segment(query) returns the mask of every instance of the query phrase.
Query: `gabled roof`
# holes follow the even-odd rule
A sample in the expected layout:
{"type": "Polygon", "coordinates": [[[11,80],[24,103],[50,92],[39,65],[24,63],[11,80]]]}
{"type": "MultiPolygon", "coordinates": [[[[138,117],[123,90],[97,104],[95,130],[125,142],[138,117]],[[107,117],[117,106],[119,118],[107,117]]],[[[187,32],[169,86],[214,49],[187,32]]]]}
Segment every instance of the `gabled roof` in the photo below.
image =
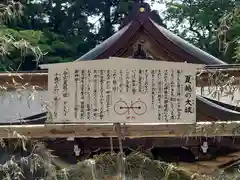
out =
{"type": "Polygon", "coordinates": [[[91,60],[95,59],[102,53],[113,46],[115,42],[119,41],[123,34],[125,34],[128,30],[131,25],[131,23],[129,23],[129,24],[120,30],[112,36],[110,37],[99,45],[98,45],[93,49],[78,59],[79,60],[91,60]]]}
{"type": "Polygon", "coordinates": [[[239,120],[240,116],[239,108],[234,108],[233,106],[223,103],[217,103],[214,101],[209,99],[202,96],[197,96],[197,100],[196,104],[197,114],[201,114],[207,116],[205,117],[209,117],[210,121],[212,119],[213,121],[218,120],[224,121],[233,120],[239,120]]]}
{"type": "MultiPolygon", "coordinates": [[[[223,121],[234,120],[239,120],[240,115],[239,108],[235,109],[234,107],[227,104],[222,103],[214,102],[214,100],[208,99],[204,97],[200,96],[197,96],[197,117],[199,116],[200,119],[197,120],[204,121],[215,121],[219,120],[223,121]],[[202,117],[203,117],[205,118],[203,120],[202,117]]],[[[31,124],[43,124],[46,122],[47,118],[47,113],[45,112],[34,115],[30,115],[32,114],[30,110],[29,111],[29,116],[24,117],[20,119],[14,119],[10,121],[2,119],[0,119],[0,125],[6,125],[31,124]]]]}
{"type": "MultiPolygon", "coordinates": [[[[137,32],[143,29],[158,43],[160,47],[164,47],[164,49],[173,54],[177,56],[178,58],[190,63],[206,64],[214,67],[227,65],[226,63],[216,58],[184,40],[162,26],[159,25],[152,20],[150,11],[149,10],[149,5],[145,4],[138,4],[137,8],[146,7],[144,13],[139,12],[135,17],[126,23],[126,25],[112,36],[78,59],[78,61],[83,60],[93,60],[105,58],[108,58],[117,54],[125,48],[127,48],[128,43],[133,39],[137,32]]],[[[197,96],[197,114],[201,121],[212,120],[212,121],[221,120],[225,121],[230,120],[240,120],[240,113],[239,108],[223,103],[218,102],[201,96],[197,96]]],[[[14,121],[8,122],[0,120],[0,124],[43,124],[46,120],[46,113],[42,113],[33,116],[29,110],[29,116],[24,116],[21,120],[17,119],[14,121]]]]}
{"type": "Polygon", "coordinates": [[[191,44],[185,40],[181,38],[165,28],[157,24],[153,21],[150,19],[152,23],[153,23],[156,28],[158,28],[161,33],[172,42],[177,46],[179,47],[193,56],[200,60],[202,64],[212,65],[215,64],[226,64],[226,63],[213,56],[197,47],[191,44]]]}
{"type": "MultiPolygon", "coordinates": [[[[106,40],[88,53],[79,58],[78,61],[83,60],[94,60],[114,56],[125,47],[127,47],[127,45],[131,40],[137,32],[141,30],[141,28],[148,32],[149,35],[158,42],[158,44],[165,48],[169,52],[176,55],[179,59],[183,59],[189,63],[195,63],[208,65],[213,66],[223,66],[228,64],[202,50],[186,41],[152,20],[150,11],[142,13],[138,11],[138,14],[125,26],[121,30],[117,32],[111,37],[106,40]]],[[[218,120],[239,120],[240,116],[239,108],[234,108],[233,106],[223,103],[217,103],[213,101],[202,96],[197,96],[197,113],[203,114],[211,119],[218,120]]],[[[144,3],[143,6],[140,3],[136,8],[147,7],[144,9],[148,10],[150,9],[148,4],[144,3]]]]}
{"type": "Polygon", "coordinates": [[[44,103],[47,99],[48,94],[47,91],[37,91],[36,93],[31,91],[23,91],[19,92],[15,91],[9,92],[5,92],[4,96],[0,96],[0,117],[1,115],[0,122],[2,124],[6,124],[4,123],[11,124],[17,123],[28,124],[31,120],[31,124],[33,124],[41,122],[47,109],[46,107],[46,103],[44,103]]]}
{"type": "MultiPolygon", "coordinates": [[[[200,64],[213,65],[226,64],[226,63],[213,56],[193,45],[181,38],[165,28],[165,27],[161,26],[153,21],[151,17],[151,12],[142,12],[144,13],[138,11],[138,13],[129,23],[116,33],[112,36],[90,51],[86,54],[82,56],[76,60],[88,60],[99,59],[103,57],[107,57],[110,53],[112,57],[120,50],[124,47],[123,44],[126,45],[141,28],[145,29],[149,34],[151,36],[160,44],[170,52],[177,55],[189,63],[196,63],[200,64]]],[[[140,4],[136,7],[145,7],[146,11],[150,9],[148,4],[144,3],[142,5],[140,4]]]]}

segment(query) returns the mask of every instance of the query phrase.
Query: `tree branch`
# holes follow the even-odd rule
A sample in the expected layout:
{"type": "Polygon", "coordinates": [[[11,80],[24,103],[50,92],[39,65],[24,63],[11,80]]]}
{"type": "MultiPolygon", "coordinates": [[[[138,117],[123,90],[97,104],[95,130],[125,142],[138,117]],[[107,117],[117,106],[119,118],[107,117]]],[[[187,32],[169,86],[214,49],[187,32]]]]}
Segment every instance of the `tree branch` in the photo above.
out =
{"type": "Polygon", "coordinates": [[[194,20],[190,20],[189,22],[190,22],[189,30],[195,33],[196,34],[198,34],[196,35],[200,38],[199,39],[203,38],[203,37],[200,32],[199,32],[195,29],[193,28],[194,24],[194,20]]]}

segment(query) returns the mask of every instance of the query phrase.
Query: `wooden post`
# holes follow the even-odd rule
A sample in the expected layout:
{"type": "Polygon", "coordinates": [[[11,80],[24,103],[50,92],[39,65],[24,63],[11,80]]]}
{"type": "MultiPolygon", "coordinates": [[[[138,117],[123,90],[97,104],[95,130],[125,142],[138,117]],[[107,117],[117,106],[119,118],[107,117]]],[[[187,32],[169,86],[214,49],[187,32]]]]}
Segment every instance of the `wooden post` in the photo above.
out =
{"type": "MultiPolygon", "coordinates": [[[[240,121],[220,121],[215,123],[209,122],[198,122],[195,124],[158,124],[160,123],[148,124],[144,123],[138,124],[125,124],[125,130],[124,137],[134,138],[145,137],[190,137],[203,136],[207,137],[226,136],[240,136],[240,121]]],[[[38,138],[53,138],[78,137],[92,137],[96,138],[101,137],[117,137],[119,136],[113,128],[113,123],[108,123],[104,124],[55,124],[33,125],[4,125],[0,126],[0,138],[17,138],[17,134],[19,134],[27,137],[38,138]]]]}

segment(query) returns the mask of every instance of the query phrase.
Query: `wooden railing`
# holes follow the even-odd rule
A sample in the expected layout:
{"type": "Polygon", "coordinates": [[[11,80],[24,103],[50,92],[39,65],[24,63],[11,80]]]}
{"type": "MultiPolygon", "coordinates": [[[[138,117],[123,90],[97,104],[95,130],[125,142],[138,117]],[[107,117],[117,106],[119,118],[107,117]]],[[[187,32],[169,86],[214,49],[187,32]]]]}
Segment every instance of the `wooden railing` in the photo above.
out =
{"type": "MultiPolygon", "coordinates": [[[[48,83],[48,71],[46,70],[40,70],[42,71],[26,72],[20,72],[16,73],[6,72],[0,73],[0,88],[4,87],[8,89],[25,88],[31,86],[35,86],[36,88],[43,89],[47,89],[48,83]]],[[[223,74],[226,81],[231,77],[235,77],[235,82],[233,83],[239,83],[240,77],[240,65],[217,65],[213,66],[206,66],[206,68],[200,72],[198,72],[197,79],[197,86],[199,87],[210,86],[210,77],[220,75],[223,76],[223,74]]]]}

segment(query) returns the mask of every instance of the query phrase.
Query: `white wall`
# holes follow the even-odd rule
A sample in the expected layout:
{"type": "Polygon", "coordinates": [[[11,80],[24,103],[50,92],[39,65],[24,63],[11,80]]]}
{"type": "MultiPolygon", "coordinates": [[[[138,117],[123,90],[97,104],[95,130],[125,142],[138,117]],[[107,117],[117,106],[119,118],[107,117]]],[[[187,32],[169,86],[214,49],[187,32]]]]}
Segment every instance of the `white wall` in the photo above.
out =
{"type": "Polygon", "coordinates": [[[219,93],[220,91],[219,90],[215,92],[218,92],[216,97],[215,98],[214,93],[212,93],[214,89],[213,87],[209,89],[211,90],[209,91],[208,87],[204,87],[204,90],[202,94],[201,93],[201,89],[202,88],[198,87],[195,89],[197,90],[197,94],[200,95],[205,96],[205,97],[219,101],[223,103],[230,104],[230,105],[239,106],[240,108],[240,89],[234,91],[233,95],[228,93],[227,91],[225,92],[221,95],[218,95],[221,93],[219,93]],[[232,101],[232,96],[234,97],[232,101]]]}
{"type": "Polygon", "coordinates": [[[4,92],[4,93],[0,95],[0,122],[9,122],[24,118],[44,112],[46,112],[47,91],[40,91],[36,92],[26,91],[22,91],[19,93],[15,92],[17,91],[14,91],[10,92],[4,92]]]}
{"type": "MultiPolygon", "coordinates": [[[[0,122],[9,122],[35,115],[48,111],[46,107],[48,102],[48,96],[47,91],[39,91],[32,93],[34,92],[28,91],[22,91],[18,94],[16,91],[8,92],[0,95],[0,122]]],[[[240,92],[236,91],[234,97],[234,101],[231,101],[231,97],[230,96],[220,97],[220,101],[224,103],[240,106],[239,102],[240,100],[240,92]]],[[[212,97],[212,95],[209,95],[209,91],[205,87],[203,95],[206,97],[217,100],[219,99],[212,97]]],[[[200,88],[197,88],[197,94],[201,96],[201,94],[200,88]]]]}

